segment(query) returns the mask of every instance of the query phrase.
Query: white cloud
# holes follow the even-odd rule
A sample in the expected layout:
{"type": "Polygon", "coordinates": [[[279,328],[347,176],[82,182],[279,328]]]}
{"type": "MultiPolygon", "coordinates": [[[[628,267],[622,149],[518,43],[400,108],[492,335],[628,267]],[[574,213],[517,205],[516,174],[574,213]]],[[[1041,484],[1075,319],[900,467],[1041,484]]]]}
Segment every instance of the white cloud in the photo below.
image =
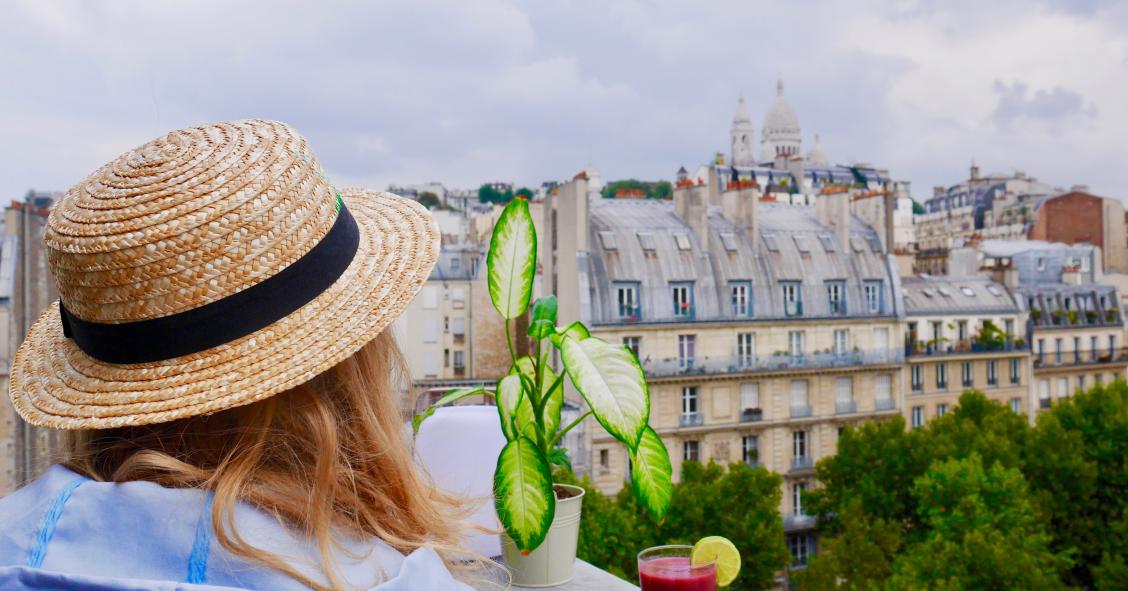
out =
{"type": "Polygon", "coordinates": [[[0,196],[19,197],[26,188],[65,189],[98,165],[167,129],[212,120],[259,116],[285,120],[310,137],[328,171],[342,183],[376,185],[436,180],[462,187],[500,178],[526,184],[570,176],[590,162],[610,177],[670,178],[679,165],[695,165],[725,147],[735,96],[744,91],[757,128],[774,94],[775,77],[782,74],[808,143],[818,131],[832,160],[871,160],[914,182],[918,196],[934,184],[960,180],[973,156],[987,169],[1019,168],[1056,184],[1089,183],[1095,190],[1119,196],[1118,159],[1128,127],[1128,82],[1120,75],[1128,64],[1128,10],[1115,3],[1090,2],[1080,6],[1000,2],[924,2],[911,0],[750,4],[733,0],[703,3],[630,0],[527,4],[503,0],[354,3],[350,2],[86,2],[39,0],[11,5],[0,29],[0,196]]]}

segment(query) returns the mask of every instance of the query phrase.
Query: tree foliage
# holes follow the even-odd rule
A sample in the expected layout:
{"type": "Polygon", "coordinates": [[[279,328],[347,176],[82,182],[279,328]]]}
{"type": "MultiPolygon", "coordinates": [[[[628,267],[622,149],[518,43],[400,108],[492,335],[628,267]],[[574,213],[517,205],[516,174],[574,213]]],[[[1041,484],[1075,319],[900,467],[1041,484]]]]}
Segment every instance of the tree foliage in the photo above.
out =
{"type": "MultiPolygon", "coordinates": [[[[639,550],[662,544],[691,544],[708,535],[720,535],[732,540],[741,551],[743,566],[740,576],[729,589],[736,591],[765,589],[771,587],[773,576],[789,562],[779,511],[781,477],[760,467],[753,468],[741,463],[731,464],[728,469],[713,463],[683,462],[680,481],[674,486],[672,505],[664,521],[658,522],[642,509],[626,488],[615,497],[606,497],[593,491],[585,496],[578,553],[580,557],[623,578],[638,582],[636,561],[639,550]]],[[[591,488],[585,480],[583,487],[591,488]]]]}
{"type": "Polygon", "coordinates": [[[524,187],[518,188],[515,192],[512,188],[501,190],[497,189],[492,185],[487,183],[480,186],[478,190],[479,201],[483,203],[490,203],[502,205],[507,204],[516,196],[522,197],[528,200],[533,199],[534,193],[531,189],[524,187]]]}
{"type": "Polygon", "coordinates": [[[647,182],[636,179],[626,179],[610,182],[604,186],[600,193],[603,198],[614,198],[621,192],[632,192],[637,193],[647,198],[656,199],[664,199],[669,198],[672,194],[672,184],[668,181],[647,182]]]}
{"type": "Polygon", "coordinates": [[[847,429],[839,440],[837,454],[820,462],[816,471],[822,487],[810,493],[806,503],[818,514],[821,532],[820,554],[811,559],[809,568],[795,577],[802,589],[1055,589],[1069,587],[1106,590],[1128,588],[1128,384],[1119,380],[1058,402],[1031,427],[1026,418],[974,391],[963,394],[957,409],[919,429],[905,430],[902,418],[847,429]]]}
{"type": "Polygon", "coordinates": [[[432,209],[441,204],[439,197],[433,192],[426,191],[419,194],[418,198],[418,202],[425,207],[429,209],[432,209]]]}

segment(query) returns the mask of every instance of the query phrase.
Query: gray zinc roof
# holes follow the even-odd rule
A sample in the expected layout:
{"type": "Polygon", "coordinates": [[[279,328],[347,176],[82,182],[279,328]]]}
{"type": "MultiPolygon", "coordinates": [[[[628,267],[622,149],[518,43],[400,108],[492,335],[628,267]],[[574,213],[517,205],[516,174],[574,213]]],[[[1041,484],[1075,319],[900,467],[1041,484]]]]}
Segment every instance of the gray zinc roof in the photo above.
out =
{"type": "Polygon", "coordinates": [[[984,276],[958,277],[938,277],[914,276],[901,279],[906,314],[910,316],[980,313],[1017,313],[1022,310],[1014,297],[1004,286],[984,276]]]}
{"type": "Polygon", "coordinates": [[[831,317],[828,282],[840,282],[846,293],[846,316],[891,316],[896,312],[895,282],[886,253],[881,252],[878,234],[856,218],[852,219],[849,243],[841,246],[830,228],[819,223],[813,208],[766,202],[759,203],[759,236],[750,237],[715,206],[709,210],[707,237],[696,236],[687,222],[676,215],[671,201],[639,200],[598,200],[591,205],[591,243],[584,281],[590,290],[589,321],[595,324],[619,323],[616,287],[626,284],[638,286],[641,322],[675,321],[671,288],[680,282],[693,283],[694,321],[734,320],[730,287],[735,283],[748,284],[752,289],[751,315],[739,319],[786,319],[781,282],[796,282],[801,286],[804,318],[831,317]],[[880,311],[868,312],[864,289],[867,281],[880,291],[880,311]]]}

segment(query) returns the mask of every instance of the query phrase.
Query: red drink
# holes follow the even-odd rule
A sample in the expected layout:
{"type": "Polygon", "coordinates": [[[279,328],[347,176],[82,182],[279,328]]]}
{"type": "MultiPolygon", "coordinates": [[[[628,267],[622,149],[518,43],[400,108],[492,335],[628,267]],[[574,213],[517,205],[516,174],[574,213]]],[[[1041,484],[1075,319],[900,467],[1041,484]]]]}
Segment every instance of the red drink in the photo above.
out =
{"type": "MultiPolygon", "coordinates": [[[[714,564],[696,567],[691,566],[689,557],[685,555],[680,556],[675,553],[654,553],[651,558],[640,555],[639,564],[641,591],[717,591],[716,568],[714,564]]],[[[688,548],[683,553],[688,553],[688,548]]]]}

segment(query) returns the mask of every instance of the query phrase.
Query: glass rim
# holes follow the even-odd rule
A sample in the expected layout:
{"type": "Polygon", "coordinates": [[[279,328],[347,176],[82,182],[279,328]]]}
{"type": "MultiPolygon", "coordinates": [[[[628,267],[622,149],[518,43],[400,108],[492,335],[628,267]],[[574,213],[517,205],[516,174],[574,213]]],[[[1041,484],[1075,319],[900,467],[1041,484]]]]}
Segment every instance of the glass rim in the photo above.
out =
{"type": "MultiPolygon", "coordinates": [[[[650,547],[640,551],[635,559],[639,561],[644,561],[644,554],[653,553],[657,556],[661,556],[659,552],[664,551],[681,550],[685,550],[685,556],[688,558],[691,553],[694,546],[682,544],[669,544],[650,547]]],[[[691,563],[690,568],[694,569],[701,568],[705,568],[717,564],[715,559],[704,564],[694,565],[691,563]]]]}

